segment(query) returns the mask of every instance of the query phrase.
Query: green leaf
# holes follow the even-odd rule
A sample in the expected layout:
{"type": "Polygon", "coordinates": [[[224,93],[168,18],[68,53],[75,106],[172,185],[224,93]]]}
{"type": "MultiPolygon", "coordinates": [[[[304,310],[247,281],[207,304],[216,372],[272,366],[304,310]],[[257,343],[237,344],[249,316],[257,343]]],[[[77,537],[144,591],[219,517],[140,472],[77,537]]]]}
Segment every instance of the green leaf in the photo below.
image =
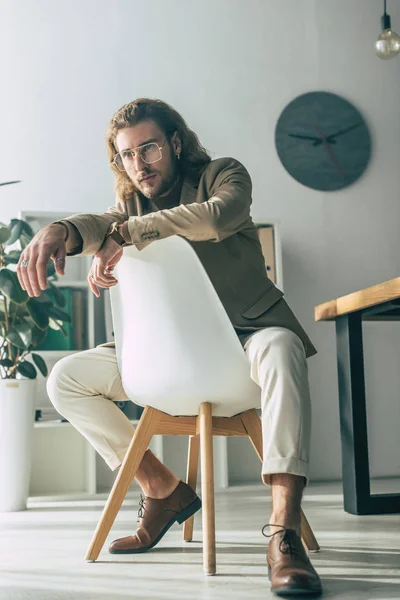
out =
{"type": "Polygon", "coordinates": [[[40,297],[38,298],[30,298],[26,305],[29,312],[34,322],[38,328],[43,330],[47,329],[49,322],[49,309],[51,305],[40,297]]]}
{"type": "Polygon", "coordinates": [[[14,180],[16,181],[12,181],[4,182],[0,183],[0,186],[4,186],[17,183],[21,182],[21,180],[14,180]]]}
{"type": "Polygon", "coordinates": [[[15,243],[19,239],[23,229],[22,221],[18,219],[12,219],[9,225],[9,227],[11,231],[11,235],[7,241],[7,245],[11,245],[15,243]]]}
{"type": "Polygon", "coordinates": [[[10,328],[7,334],[6,339],[12,343],[16,347],[24,350],[29,348],[31,343],[32,337],[32,331],[31,326],[28,322],[23,322],[15,325],[10,328]]]}
{"type": "Polygon", "coordinates": [[[34,347],[38,346],[45,338],[47,333],[47,328],[44,330],[40,329],[34,325],[32,331],[32,342],[30,348],[31,349],[34,347]]]}
{"type": "Polygon", "coordinates": [[[66,338],[68,336],[68,332],[66,330],[63,326],[63,322],[61,320],[57,320],[50,318],[49,321],[49,327],[53,329],[54,330],[61,331],[66,338]]]}
{"type": "Polygon", "coordinates": [[[11,328],[7,334],[6,336],[6,340],[10,342],[14,348],[16,348],[22,350],[26,350],[28,349],[18,333],[14,328],[11,328]]]}
{"type": "Polygon", "coordinates": [[[35,379],[37,376],[37,372],[35,367],[28,361],[21,361],[23,362],[19,363],[16,369],[21,375],[30,379],[35,379]]]}
{"type": "Polygon", "coordinates": [[[46,268],[47,268],[47,277],[50,277],[54,275],[56,271],[55,270],[54,262],[51,260],[49,260],[49,261],[46,268]]]}
{"type": "Polygon", "coordinates": [[[32,239],[33,238],[35,234],[32,228],[27,222],[22,220],[21,222],[22,224],[22,230],[24,234],[32,239]]]}
{"type": "Polygon", "coordinates": [[[31,239],[27,237],[23,234],[21,234],[21,236],[19,240],[21,247],[22,252],[28,245],[30,243],[31,239]]]}
{"type": "Polygon", "coordinates": [[[50,308],[49,307],[48,315],[54,319],[59,320],[60,320],[67,323],[71,323],[72,320],[70,314],[69,314],[54,305],[50,308]]]}
{"type": "Polygon", "coordinates": [[[66,299],[63,293],[62,292],[57,286],[51,285],[51,291],[54,297],[54,300],[56,304],[60,307],[65,307],[66,303],[66,299]]]}
{"type": "Polygon", "coordinates": [[[18,353],[19,355],[20,353],[20,349],[13,345],[11,345],[11,351],[10,356],[11,360],[15,363],[17,360],[18,353]]]}
{"type": "Polygon", "coordinates": [[[48,374],[48,370],[45,362],[43,358],[38,354],[32,353],[31,355],[34,362],[43,376],[46,377],[48,374]]]}
{"type": "Polygon", "coordinates": [[[22,221],[22,231],[19,240],[22,249],[23,249],[28,245],[34,236],[35,234],[31,227],[26,221],[22,221]]]}
{"type": "Polygon", "coordinates": [[[47,305],[49,306],[53,305],[53,301],[48,295],[46,291],[43,291],[39,297],[35,297],[35,300],[39,303],[43,305],[47,305]]]}
{"type": "Polygon", "coordinates": [[[6,226],[2,224],[0,224],[0,242],[1,244],[5,244],[10,237],[11,235],[11,230],[6,226]]]}
{"type": "Polygon", "coordinates": [[[13,361],[8,358],[5,358],[0,360],[0,365],[7,368],[12,367],[14,363],[13,362],[13,361]]]}
{"type": "Polygon", "coordinates": [[[14,250],[9,252],[4,256],[5,264],[5,265],[12,264],[17,264],[19,260],[21,253],[22,252],[18,250],[14,250]]]}
{"type": "Polygon", "coordinates": [[[28,349],[29,345],[30,346],[32,339],[32,328],[31,324],[25,321],[22,321],[14,326],[15,329],[18,333],[28,349]]]}
{"type": "Polygon", "coordinates": [[[7,303],[8,311],[10,317],[14,317],[18,311],[18,310],[22,310],[23,312],[25,305],[21,305],[21,306],[13,302],[8,299],[6,299],[7,303]]]}
{"type": "Polygon", "coordinates": [[[29,297],[27,293],[21,287],[16,273],[6,268],[2,268],[0,271],[0,291],[8,298],[13,302],[20,305],[27,304],[29,297]]]}

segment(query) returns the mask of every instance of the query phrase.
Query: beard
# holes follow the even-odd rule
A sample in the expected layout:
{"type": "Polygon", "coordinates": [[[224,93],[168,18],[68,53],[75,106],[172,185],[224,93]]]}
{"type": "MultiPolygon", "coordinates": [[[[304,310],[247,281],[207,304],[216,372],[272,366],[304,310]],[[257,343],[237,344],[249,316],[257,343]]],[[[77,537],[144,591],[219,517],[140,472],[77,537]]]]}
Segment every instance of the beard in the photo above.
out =
{"type": "MultiPolygon", "coordinates": [[[[179,179],[179,174],[177,170],[167,177],[161,177],[159,173],[157,173],[159,181],[157,183],[154,187],[147,185],[145,181],[143,188],[139,182],[138,186],[139,192],[149,199],[155,199],[167,194],[175,186],[179,179]]],[[[152,174],[151,170],[148,175],[152,174]]]]}

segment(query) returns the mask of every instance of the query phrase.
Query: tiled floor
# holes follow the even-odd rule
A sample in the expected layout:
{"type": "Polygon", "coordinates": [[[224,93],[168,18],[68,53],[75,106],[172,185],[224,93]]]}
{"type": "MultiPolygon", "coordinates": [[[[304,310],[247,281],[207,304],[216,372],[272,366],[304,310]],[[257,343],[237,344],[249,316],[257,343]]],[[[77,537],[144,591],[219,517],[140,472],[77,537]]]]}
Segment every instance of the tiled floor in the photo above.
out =
{"type": "MultiPolygon", "coordinates": [[[[260,484],[230,488],[216,494],[217,534],[217,576],[205,577],[202,568],[201,519],[196,517],[194,541],[188,544],[181,541],[181,528],[175,525],[157,547],[147,554],[134,556],[109,554],[106,547],[111,540],[135,532],[138,493],[133,492],[126,500],[98,561],[94,563],[85,563],[84,556],[104,504],[104,499],[69,502],[47,503],[31,499],[28,511],[0,515],[0,600],[113,600],[136,599],[265,600],[273,597],[269,589],[265,559],[267,541],[261,534],[261,528],[269,519],[270,501],[267,489],[260,484]]],[[[310,556],[323,581],[325,598],[360,599],[375,599],[400,598],[400,515],[354,516],[343,512],[340,483],[313,484],[307,488],[303,507],[321,546],[321,552],[310,556]]],[[[374,490],[400,491],[400,482],[378,482],[374,490]]]]}

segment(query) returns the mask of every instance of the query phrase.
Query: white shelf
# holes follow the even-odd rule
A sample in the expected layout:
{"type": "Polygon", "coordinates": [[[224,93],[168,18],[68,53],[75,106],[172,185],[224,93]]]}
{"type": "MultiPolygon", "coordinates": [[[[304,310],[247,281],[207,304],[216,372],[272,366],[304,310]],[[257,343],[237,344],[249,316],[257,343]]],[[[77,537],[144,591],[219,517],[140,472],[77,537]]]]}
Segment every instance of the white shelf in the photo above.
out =
{"type": "Polygon", "coordinates": [[[20,211],[19,219],[28,220],[42,220],[47,223],[49,223],[67,218],[73,214],[77,214],[79,213],[63,212],[41,211],[20,211]]]}
{"type": "MultiPolygon", "coordinates": [[[[34,423],[34,427],[37,428],[41,428],[48,427],[46,428],[63,427],[72,427],[71,423],[69,422],[63,422],[55,420],[56,421],[35,421],[34,423]]],[[[137,426],[139,422],[138,420],[130,420],[130,421],[133,425],[137,426]]]]}
{"type": "Polygon", "coordinates": [[[69,281],[62,277],[61,279],[54,282],[52,283],[57,287],[61,287],[82,288],[88,288],[89,286],[87,280],[83,280],[79,281],[75,280],[69,281]]]}
{"type": "Polygon", "coordinates": [[[35,422],[34,423],[34,428],[45,428],[64,427],[71,427],[71,425],[69,422],[55,421],[37,421],[35,422]]]}

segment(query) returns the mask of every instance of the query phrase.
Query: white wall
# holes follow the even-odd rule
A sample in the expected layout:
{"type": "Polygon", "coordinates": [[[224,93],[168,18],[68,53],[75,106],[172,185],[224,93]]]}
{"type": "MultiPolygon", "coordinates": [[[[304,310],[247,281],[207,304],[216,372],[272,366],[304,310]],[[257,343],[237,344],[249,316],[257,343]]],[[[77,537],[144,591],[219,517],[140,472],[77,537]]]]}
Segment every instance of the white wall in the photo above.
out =
{"type": "MultiPolygon", "coordinates": [[[[319,354],[309,361],[313,405],[312,474],[314,478],[340,477],[340,445],[334,324],[313,322],[314,305],[400,275],[398,224],[400,220],[400,123],[399,119],[400,57],[386,63],[374,56],[373,43],[379,32],[382,7],[378,0],[290,0],[153,0],[149,3],[133,0],[72,0],[65,2],[16,0],[1,7],[0,55],[4,58],[2,66],[0,180],[23,179],[23,183],[0,191],[0,219],[7,220],[21,209],[100,212],[113,202],[112,183],[104,147],[104,133],[111,114],[124,103],[140,96],[160,97],[178,109],[214,156],[232,155],[248,167],[254,182],[253,216],[258,220],[273,218],[282,222],[283,264],[286,298],[318,348],[319,354]],[[313,90],[326,90],[345,96],[360,109],[370,124],[373,138],[373,157],[367,174],[353,186],[340,192],[324,193],[305,188],[291,178],[281,166],[274,148],[274,127],[281,111],[296,95],[313,90]]],[[[372,472],[377,475],[400,474],[399,329],[397,324],[369,324],[366,328],[367,355],[366,360],[370,422],[372,472]]],[[[400,2],[387,2],[394,29],[400,32],[400,2]]]]}

